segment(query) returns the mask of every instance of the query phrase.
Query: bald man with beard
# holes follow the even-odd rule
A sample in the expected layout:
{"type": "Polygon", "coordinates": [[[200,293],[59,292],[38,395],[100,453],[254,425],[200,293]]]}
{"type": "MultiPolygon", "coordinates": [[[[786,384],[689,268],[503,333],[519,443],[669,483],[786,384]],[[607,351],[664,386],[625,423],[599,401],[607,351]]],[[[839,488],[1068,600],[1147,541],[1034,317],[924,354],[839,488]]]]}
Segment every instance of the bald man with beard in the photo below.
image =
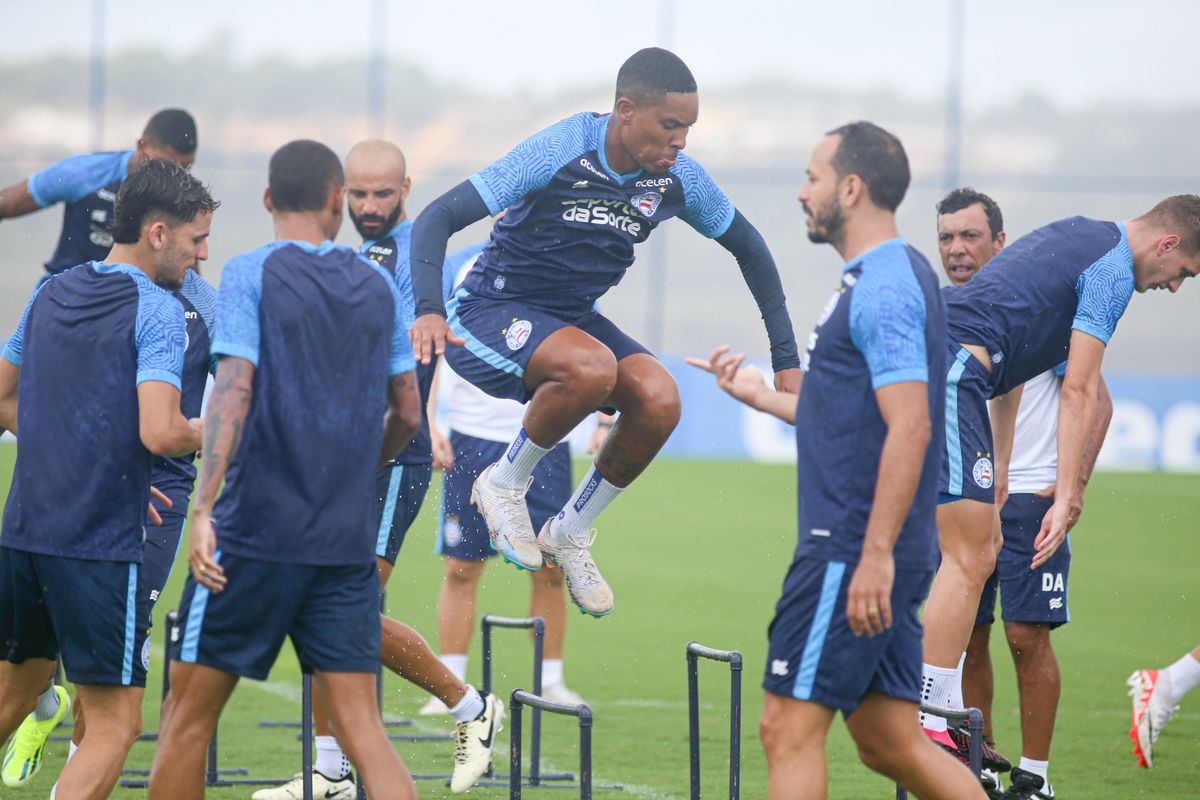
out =
{"type": "MultiPolygon", "coordinates": [[[[411,188],[403,153],[393,142],[369,139],[354,146],[345,160],[347,205],[350,218],[363,241],[360,252],[395,278],[403,305],[404,322],[411,327],[415,309],[409,265],[409,240],[411,225],[404,206],[411,188]]],[[[503,705],[493,694],[483,698],[475,688],[461,681],[439,660],[419,632],[399,621],[382,616],[381,664],[444,702],[456,720],[454,768],[450,787],[455,794],[469,789],[488,768],[494,735],[502,729],[503,705]]],[[[417,517],[431,480],[433,456],[428,422],[423,413],[420,429],[405,450],[376,473],[380,521],[375,552],[381,591],[386,587],[405,535],[417,517]]],[[[314,686],[314,723],[317,753],[314,769],[314,796],[331,800],[353,800],[356,794],[351,767],[333,733],[329,713],[314,686]]],[[[302,782],[299,777],[282,786],[253,793],[252,800],[293,800],[302,796],[302,782]]],[[[427,403],[436,362],[416,367],[422,410],[427,403]]],[[[444,280],[453,279],[449,269],[444,280]]]]}

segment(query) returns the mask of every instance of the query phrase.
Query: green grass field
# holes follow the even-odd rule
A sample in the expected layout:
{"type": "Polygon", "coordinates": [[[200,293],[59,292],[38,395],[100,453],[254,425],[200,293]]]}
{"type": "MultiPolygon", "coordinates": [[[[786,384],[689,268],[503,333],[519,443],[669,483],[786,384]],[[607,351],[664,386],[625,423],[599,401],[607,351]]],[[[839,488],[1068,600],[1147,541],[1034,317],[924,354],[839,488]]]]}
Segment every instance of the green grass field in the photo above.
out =
{"type": "MultiPolygon", "coordinates": [[[[794,473],[791,467],[729,462],[660,461],[606,513],[595,553],[618,598],[615,614],[603,620],[570,614],[566,661],[566,679],[595,709],[595,782],[625,784],[625,794],[598,792],[609,797],[685,798],[688,790],[685,645],[691,639],[745,653],[742,797],[765,797],[765,764],[757,738],[766,629],[794,544],[794,473]]],[[[1134,668],[1165,665],[1196,645],[1200,633],[1196,602],[1200,500],[1196,476],[1101,474],[1094,479],[1083,521],[1075,535],[1070,599],[1073,622],[1054,635],[1064,681],[1050,777],[1061,797],[1095,800],[1198,797],[1200,782],[1200,696],[1191,697],[1158,742],[1153,770],[1136,769],[1126,737],[1130,713],[1123,680],[1134,668]]],[[[225,712],[220,736],[222,768],[245,767],[255,776],[289,776],[300,768],[295,730],[260,729],[257,720],[299,718],[299,669],[287,646],[267,683],[243,681],[225,712]]],[[[389,612],[432,637],[440,564],[433,554],[435,502],[428,502],[422,518],[411,532],[389,586],[389,612]]],[[[725,665],[701,664],[705,796],[715,798],[726,792],[728,683],[725,665]]],[[[861,767],[843,724],[835,722],[829,745],[831,799],[893,797],[890,784],[861,767]]],[[[1016,760],[1020,750],[1015,684],[1006,646],[997,638],[996,736],[1001,750],[1016,760]]],[[[529,579],[510,567],[494,565],[485,578],[479,608],[492,613],[526,615],[529,579]]],[[[529,688],[530,645],[522,632],[500,632],[496,656],[499,689],[529,688]]],[[[575,770],[578,756],[574,719],[544,718],[543,769],[575,770]]],[[[418,773],[448,772],[452,743],[397,743],[408,766],[418,773]]],[[[426,697],[391,674],[384,681],[387,714],[412,718],[426,697]]],[[[183,572],[178,569],[158,608],[148,699],[160,696],[161,617],[179,598],[183,572]]],[[[45,797],[65,757],[66,744],[51,744],[44,770],[28,788],[0,790],[0,797],[45,797]]],[[[154,745],[138,743],[126,766],[148,768],[154,745]]],[[[0,481],[6,493],[14,447],[0,446],[0,481]]],[[[440,782],[421,781],[418,788],[427,799],[451,796],[440,782]]],[[[450,724],[417,717],[416,732],[448,732],[450,724]]],[[[248,797],[252,788],[210,789],[212,798],[248,797]]],[[[506,797],[506,788],[476,788],[472,797],[506,797]]],[[[146,730],[157,728],[157,702],[146,704],[146,730]]],[[[477,635],[469,677],[479,678],[477,635]]],[[[117,789],[117,798],[143,798],[144,791],[117,789]]],[[[527,790],[529,796],[564,797],[563,791],[527,790]]],[[[501,737],[499,767],[506,769],[507,735],[501,737]]]]}

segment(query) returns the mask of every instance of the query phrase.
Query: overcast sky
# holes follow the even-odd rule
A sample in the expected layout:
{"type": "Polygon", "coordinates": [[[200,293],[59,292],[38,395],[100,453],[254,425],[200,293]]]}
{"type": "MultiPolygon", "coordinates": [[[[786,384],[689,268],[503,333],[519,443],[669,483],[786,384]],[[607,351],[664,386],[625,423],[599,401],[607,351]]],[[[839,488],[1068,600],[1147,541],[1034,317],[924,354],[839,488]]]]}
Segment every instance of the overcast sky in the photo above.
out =
{"type": "MultiPolygon", "coordinates": [[[[633,50],[653,43],[672,47],[690,64],[702,88],[773,76],[835,89],[893,89],[917,99],[939,99],[945,91],[953,0],[791,0],[609,0],[602,2],[543,0],[412,2],[389,0],[385,16],[389,59],[417,63],[434,75],[478,87],[512,89],[526,85],[538,91],[611,79],[617,65],[633,50]]],[[[981,110],[1033,90],[1068,108],[1105,102],[1200,103],[1200,81],[1195,80],[1195,43],[1200,27],[1200,3],[1193,0],[1016,0],[991,2],[961,0],[965,9],[963,77],[967,110],[981,110]]],[[[237,59],[253,59],[274,54],[310,62],[368,51],[375,0],[340,0],[337,4],[315,0],[108,0],[107,43],[113,51],[140,46],[192,54],[218,40],[228,40],[237,59]]],[[[92,0],[9,1],[4,9],[5,45],[0,56],[5,61],[89,51],[92,0]]]]}

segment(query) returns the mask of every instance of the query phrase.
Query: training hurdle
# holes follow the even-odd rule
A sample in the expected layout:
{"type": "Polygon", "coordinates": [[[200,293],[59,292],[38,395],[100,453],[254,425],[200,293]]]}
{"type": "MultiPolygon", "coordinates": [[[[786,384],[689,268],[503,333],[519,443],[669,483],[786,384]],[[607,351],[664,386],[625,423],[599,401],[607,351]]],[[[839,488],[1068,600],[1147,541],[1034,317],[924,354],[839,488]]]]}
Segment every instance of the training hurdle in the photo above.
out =
{"type": "MultiPolygon", "coordinates": [[[[925,713],[945,717],[949,723],[958,728],[966,724],[970,740],[968,754],[969,767],[973,775],[978,777],[982,770],[983,713],[977,708],[957,709],[922,703],[919,709],[925,713]]],[[[909,794],[905,788],[896,784],[896,800],[907,800],[909,794]]]]}
{"type": "Polygon", "coordinates": [[[698,800],[701,796],[698,662],[700,658],[728,663],[730,667],[729,795],[730,800],[738,800],[740,793],[741,678],[743,665],[741,652],[734,650],[719,650],[705,646],[693,641],[688,643],[686,650],[688,681],[690,793],[691,800],[698,800]]]}
{"type": "MultiPolygon", "coordinates": [[[[591,736],[593,717],[590,707],[585,703],[576,706],[553,703],[533,694],[517,689],[512,692],[509,705],[510,715],[510,749],[509,790],[510,800],[520,800],[522,793],[522,708],[527,705],[533,708],[535,714],[543,710],[550,713],[577,717],[579,721],[580,775],[578,786],[550,785],[554,788],[579,788],[581,800],[590,800],[592,796],[591,736]]],[[[601,787],[620,790],[620,786],[601,787]]]]}

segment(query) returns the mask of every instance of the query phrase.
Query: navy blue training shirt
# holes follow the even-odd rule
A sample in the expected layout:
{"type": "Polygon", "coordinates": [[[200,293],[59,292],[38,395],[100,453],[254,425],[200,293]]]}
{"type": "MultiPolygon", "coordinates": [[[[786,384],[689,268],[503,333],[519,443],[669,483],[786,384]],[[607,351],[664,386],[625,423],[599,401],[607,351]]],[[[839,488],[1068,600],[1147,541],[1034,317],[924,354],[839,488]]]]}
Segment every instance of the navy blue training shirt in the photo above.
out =
{"type": "MultiPolygon", "coordinates": [[[[415,302],[410,262],[411,221],[405,220],[396,225],[389,233],[379,239],[364,242],[360,250],[368,259],[380,265],[385,271],[394,276],[401,298],[406,329],[411,326],[415,318],[415,302]]],[[[403,465],[433,464],[432,447],[428,421],[425,410],[437,364],[435,356],[428,365],[416,364],[417,377],[421,400],[421,427],[406,448],[391,463],[403,465]]],[[[453,286],[454,272],[447,263],[443,271],[443,297],[449,296],[453,286]]]]}
{"type": "Polygon", "coordinates": [[[1123,224],[1072,217],[1041,227],[1005,246],[968,284],[945,289],[948,335],[953,342],[985,346],[992,362],[990,380],[993,396],[1001,395],[1067,359],[1071,330],[1087,333],[1107,345],[1135,289],[1133,260],[1123,224]]]}
{"type": "Polygon", "coordinates": [[[238,357],[254,363],[253,392],[241,443],[231,462],[224,487],[212,514],[220,551],[278,563],[349,565],[373,562],[378,522],[374,480],[382,441],[388,378],[415,369],[400,294],[392,276],[351,249],[327,241],[319,247],[297,241],[278,241],[232,259],[224,269],[218,295],[213,355],[238,357]]]}
{"type": "MultiPolygon", "coordinates": [[[[181,290],[174,293],[183,307],[186,322],[187,340],[182,378],[181,399],[181,412],[186,419],[200,418],[204,393],[208,378],[215,366],[210,352],[216,305],[216,290],[195,271],[188,269],[181,290]]],[[[191,489],[196,476],[195,453],[179,457],[153,457],[151,484],[160,488],[166,486],[182,486],[191,489]]]]}
{"type": "Polygon", "coordinates": [[[40,287],[28,304],[14,336],[9,341],[2,356],[21,369],[18,393],[18,455],[4,517],[0,545],[36,553],[93,560],[140,562],[148,504],[151,455],[140,441],[137,385],[145,381],[162,381],[180,389],[186,338],[184,311],[179,302],[132,265],[90,262],[57,275],[40,287]]]}
{"type": "Polygon", "coordinates": [[[65,206],[60,238],[54,253],[44,265],[48,272],[57,273],[88,261],[100,261],[106,258],[113,242],[109,229],[112,223],[116,195],[127,174],[133,151],[95,153],[68,158],[32,175],[26,182],[31,196],[41,209],[60,202],[65,206]]]}
{"type": "Polygon", "coordinates": [[[937,277],[924,257],[899,237],[880,244],[845,265],[840,284],[823,311],[810,338],[802,367],[805,371],[796,417],[799,539],[795,555],[855,563],[860,555],[878,480],[880,459],[887,429],[877,404],[876,390],[895,383],[911,381],[926,382],[933,435],[927,449],[917,491],[892,552],[896,568],[922,570],[934,569],[937,540],[935,514],[942,443],[946,368],[945,314],[937,277]]]}

